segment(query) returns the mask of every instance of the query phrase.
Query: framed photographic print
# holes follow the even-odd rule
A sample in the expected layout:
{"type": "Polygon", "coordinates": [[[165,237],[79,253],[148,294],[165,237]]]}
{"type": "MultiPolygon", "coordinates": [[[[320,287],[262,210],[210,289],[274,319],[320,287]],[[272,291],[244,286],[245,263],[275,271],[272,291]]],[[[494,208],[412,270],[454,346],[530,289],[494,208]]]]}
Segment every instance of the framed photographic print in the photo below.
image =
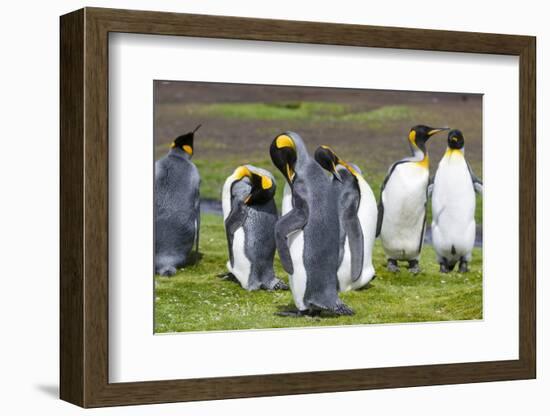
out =
{"type": "Polygon", "coordinates": [[[311,393],[535,378],[536,372],[535,295],[535,113],[535,41],[534,37],[89,8],[61,16],[61,399],[86,407],[311,393]]]}

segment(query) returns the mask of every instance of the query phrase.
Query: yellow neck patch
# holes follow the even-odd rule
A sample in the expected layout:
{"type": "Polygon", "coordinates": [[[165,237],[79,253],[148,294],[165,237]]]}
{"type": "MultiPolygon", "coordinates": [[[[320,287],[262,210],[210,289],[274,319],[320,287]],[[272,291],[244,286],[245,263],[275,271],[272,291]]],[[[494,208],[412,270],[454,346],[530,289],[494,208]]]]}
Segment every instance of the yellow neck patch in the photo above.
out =
{"type": "Polygon", "coordinates": [[[184,151],[190,155],[191,155],[193,154],[193,150],[191,146],[187,145],[183,145],[185,146],[182,146],[182,148],[184,151]]]}
{"type": "Polygon", "coordinates": [[[409,141],[416,146],[416,132],[415,130],[411,130],[408,137],[409,141]]]}
{"type": "Polygon", "coordinates": [[[357,178],[361,176],[353,167],[346,162],[340,159],[338,159],[338,163],[345,167],[351,174],[357,178]]]}
{"type": "MultiPolygon", "coordinates": [[[[332,149],[332,148],[326,145],[321,145],[322,148],[327,150],[329,151],[336,157],[337,163],[345,167],[350,173],[356,177],[360,176],[360,174],[350,165],[345,161],[339,158],[332,149]]],[[[333,162],[333,170],[336,171],[336,167],[333,162]]]]}
{"type": "Polygon", "coordinates": [[[415,163],[417,164],[417,165],[426,169],[429,169],[429,157],[427,153],[426,154],[425,152],[424,157],[421,161],[415,163]]]}
{"type": "Polygon", "coordinates": [[[288,135],[284,134],[279,136],[276,139],[276,147],[280,149],[280,148],[289,147],[295,150],[295,143],[288,135]]]}
{"type": "Polygon", "coordinates": [[[463,154],[461,150],[459,149],[455,149],[447,148],[446,153],[445,151],[444,157],[458,156],[463,157],[463,154]]]}

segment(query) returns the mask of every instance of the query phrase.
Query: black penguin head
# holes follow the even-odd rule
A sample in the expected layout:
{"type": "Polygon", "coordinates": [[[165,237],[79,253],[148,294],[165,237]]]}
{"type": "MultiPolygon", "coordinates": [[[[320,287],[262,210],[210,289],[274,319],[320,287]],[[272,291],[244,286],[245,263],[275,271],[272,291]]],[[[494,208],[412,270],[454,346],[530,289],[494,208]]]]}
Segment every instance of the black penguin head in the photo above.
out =
{"type": "Polygon", "coordinates": [[[274,198],[275,190],[275,185],[273,181],[269,176],[258,173],[251,170],[246,166],[241,166],[236,169],[234,175],[236,180],[240,180],[244,178],[248,178],[251,184],[251,190],[249,195],[245,198],[244,202],[248,205],[263,204],[274,198]]]}
{"type": "Polygon", "coordinates": [[[252,177],[250,178],[252,185],[252,189],[250,194],[245,200],[246,205],[264,204],[273,199],[275,192],[275,187],[272,179],[265,175],[261,175],[256,173],[252,173],[252,177]]]}
{"type": "Polygon", "coordinates": [[[338,172],[336,167],[339,162],[339,159],[332,149],[328,146],[322,145],[317,148],[314,155],[315,160],[319,163],[319,165],[334,176],[334,178],[340,182],[342,182],[341,176],[338,172]]]}
{"type": "Polygon", "coordinates": [[[285,177],[290,184],[291,184],[295,176],[295,167],[297,160],[297,155],[296,146],[292,138],[288,134],[284,133],[276,137],[271,144],[270,149],[270,154],[272,161],[285,177]]]}
{"type": "Polygon", "coordinates": [[[426,143],[429,139],[433,135],[443,131],[449,130],[449,128],[436,128],[430,127],[423,125],[417,125],[410,129],[409,136],[409,141],[412,149],[418,148],[424,152],[426,152],[426,143]]]}
{"type": "Polygon", "coordinates": [[[448,147],[451,149],[461,149],[463,148],[465,143],[463,135],[461,131],[457,129],[454,129],[449,132],[448,137],[448,147]]]}
{"type": "Polygon", "coordinates": [[[323,145],[318,147],[315,153],[315,159],[324,169],[333,174],[338,181],[342,182],[342,178],[336,167],[337,165],[341,165],[345,168],[357,179],[359,175],[361,175],[360,171],[342,159],[338,157],[332,149],[329,146],[323,145]]]}
{"type": "Polygon", "coordinates": [[[176,148],[182,150],[190,156],[194,155],[193,154],[194,146],[193,141],[194,143],[194,135],[201,126],[201,123],[192,131],[184,134],[177,137],[171,144],[171,148],[176,148]]]}

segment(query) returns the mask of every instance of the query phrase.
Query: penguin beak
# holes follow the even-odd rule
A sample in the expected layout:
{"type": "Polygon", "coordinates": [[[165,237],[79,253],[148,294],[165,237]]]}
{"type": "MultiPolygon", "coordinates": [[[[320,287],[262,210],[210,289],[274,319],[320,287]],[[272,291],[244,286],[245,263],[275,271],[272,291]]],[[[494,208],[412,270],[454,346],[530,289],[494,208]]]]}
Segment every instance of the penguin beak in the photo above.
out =
{"type": "Polygon", "coordinates": [[[447,131],[451,129],[446,127],[444,128],[433,128],[428,131],[427,135],[430,137],[438,133],[443,131],[447,131]]]}
{"type": "Polygon", "coordinates": [[[286,175],[289,182],[291,182],[294,176],[294,172],[293,170],[287,162],[286,167],[286,175]]]}
{"type": "Polygon", "coordinates": [[[331,172],[336,180],[337,180],[341,183],[342,182],[342,178],[339,172],[337,171],[336,166],[333,162],[332,166],[333,166],[332,172],[331,172]]]}

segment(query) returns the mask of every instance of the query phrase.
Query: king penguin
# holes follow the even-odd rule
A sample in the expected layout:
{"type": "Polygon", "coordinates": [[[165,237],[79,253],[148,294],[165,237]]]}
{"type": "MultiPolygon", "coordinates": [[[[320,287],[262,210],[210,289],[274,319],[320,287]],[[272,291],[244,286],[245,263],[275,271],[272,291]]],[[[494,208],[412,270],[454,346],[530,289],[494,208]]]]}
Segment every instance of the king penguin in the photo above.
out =
{"type": "Polygon", "coordinates": [[[229,258],[227,265],[229,272],[226,278],[236,279],[244,289],[252,291],[260,289],[271,290],[288,290],[288,286],[274,275],[273,262],[276,249],[275,236],[275,225],[278,219],[277,209],[273,197],[276,190],[275,180],[271,173],[263,169],[248,165],[244,165],[237,168],[225,181],[222,192],[222,208],[228,244],[229,258]]]}
{"type": "Polygon", "coordinates": [[[415,274],[421,272],[418,261],[423,244],[426,221],[426,215],[427,195],[429,179],[429,159],[426,144],[431,136],[449,128],[433,128],[422,125],[417,125],[410,130],[408,139],[412,155],[396,162],[391,165],[381,187],[378,213],[377,234],[380,238],[388,260],[388,271],[399,272],[398,261],[408,261],[409,271],[415,274]]]}
{"type": "Polygon", "coordinates": [[[441,272],[446,273],[453,270],[457,261],[459,264],[459,272],[467,272],[475,240],[476,226],[475,220],[476,192],[482,194],[483,184],[473,173],[464,155],[464,138],[461,130],[451,130],[448,135],[448,147],[438,166],[431,189],[432,199],[432,234],[433,242],[441,272]]]}
{"type": "Polygon", "coordinates": [[[337,199],[331,194],[332,190],[331,182],[321,167],[308,153],[302,138],[297,133],[287,132],[276,137],[270,147],[270,153],[273,163],[282,173],[289,185],[283,200],[284,214],[278,221],[275,228],[276,243],[282,265],[289,275],[290,285],[295,304],[299,311],[293,315],[319,315],[323,310],[338,315],[350,315],[354,312],[338,298],[338,280],[337,276],[339,249],[339,228],[337,199]]]}
{"type": "Polygon", "coordinates": [[[324,145],[317,148],[315,155],[315,159],[322,167],[333,175],[332,183],[334,196],[338,201],[338,207],[340,226],[340,242],[338,275],[339,291],[343,292],[362,288],[372,280],[375,274],[375,270],[372,263],[372,255],[374,243],[376,237],[377,209],[376,199],[370,187],[358,167],[345,161],[337,156],[329,146],[324,145]]]}
{"type": "Polygon", "coordinates": [[[171,145],[171,149],[167,155],[155,163],[155,183],[154,187],[155,203],[155,272],[166,277],[175,274],[177,268],[183,266],[188,262],[190,253],[195,243],[195,249],[198,254],[200,219],[200,199],[199,194],[200,176],[197,168],[191,160],[194,148],[194,136],[200,125],[193,131],[182,135],[176,138],[171,145]]]}

